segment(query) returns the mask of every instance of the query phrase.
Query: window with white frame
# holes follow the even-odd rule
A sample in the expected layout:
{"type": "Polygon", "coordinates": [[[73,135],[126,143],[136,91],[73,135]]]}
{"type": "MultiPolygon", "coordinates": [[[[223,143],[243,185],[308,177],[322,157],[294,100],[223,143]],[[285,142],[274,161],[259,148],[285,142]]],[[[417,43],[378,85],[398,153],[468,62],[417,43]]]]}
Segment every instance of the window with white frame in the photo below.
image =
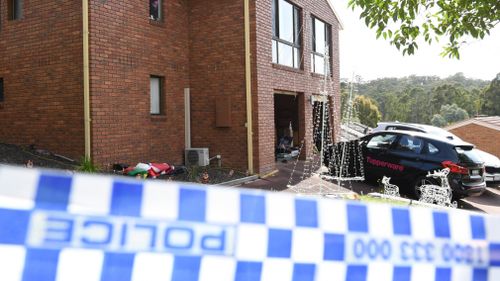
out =
{"type": "Polygon", "coordinates": [[[149,0],[150,6],[150,19],[153,20],[158,21],[162,20],[162,0],[149,0]]]}
{"type": "Polygon", "coordinates": [[[272,62],[278,64],[300,69],[301,65],[301,22],[300,9],[296,6],[285,0],[272,0],[273,29],[272,50],[272,62]]]}
{"type": "Polygon", "coordinates": [[[150,113],[153,115],[159,115],[164,113],[163,106],[162,107],[163,95],[163,77],[155,76],[150,76],[150,113]]]}
{"type": "Polygon", "coordinates": [[[311,65],[311,71],[315,73],[322,74],[330,74],[330,67],[325,66],[325,56],[327,55],[331,58],[331,46],[330,25],[329,25],[315,17],[312,17],[312,42],[311,65]]]}

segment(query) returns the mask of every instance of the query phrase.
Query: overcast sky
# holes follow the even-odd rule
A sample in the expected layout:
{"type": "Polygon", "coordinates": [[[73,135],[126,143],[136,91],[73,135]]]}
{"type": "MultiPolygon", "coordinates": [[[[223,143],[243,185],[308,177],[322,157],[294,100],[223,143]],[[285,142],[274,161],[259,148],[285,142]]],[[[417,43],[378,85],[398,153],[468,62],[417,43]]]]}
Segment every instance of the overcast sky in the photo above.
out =
{"type": "MultiPolygon", "coordinates": [[[[340,33],[340,72],[341,78],[351,78],[353,74],[359,75],[365,80],[371,80],[386,77],[402,77],[414,74],[419,75],[436,75],[443,78],[462,71],[466,77],[488,80],[492,80],[500,70],[500,26],[496,27],[489,36],[482,40],[476,40],[463,46],[460,51],[461,60],[444,58],[440,56],[442,49],[438,44],[430,46],[426,43],[421,43],[415,55],[411,56],[403,56],[397,49],[382,38],[376,39],[375,31],[366,27],[363,21],[359,19],[359,12],[354,12],[347,8],[347,0],[334,0],[333,3],[345,28],[340,33]]],[[[441,40],[444,44],[447,40],[441,40]]]]}

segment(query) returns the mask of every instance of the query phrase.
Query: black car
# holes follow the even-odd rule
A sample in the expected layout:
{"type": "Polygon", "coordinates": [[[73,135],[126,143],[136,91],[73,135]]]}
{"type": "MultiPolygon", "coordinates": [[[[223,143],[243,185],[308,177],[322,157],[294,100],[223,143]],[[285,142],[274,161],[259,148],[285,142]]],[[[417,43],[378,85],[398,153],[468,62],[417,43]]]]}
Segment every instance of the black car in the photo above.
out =
{"type": "Polygon", "coordinates": [[[406,191],[418,199],[420,195],[419,187],[424,184],[440,184],[437,179],[426,177],[428,172],[445,168],[450,168],[449,181],[455,198],[470,196],[480,196],[486,188],[484,177],[484,163],[474,150],[474,146],[461,140],[452,140],[419,132],[390,130],[373,133],[360,139],[360,144],[363,153],[365,176],[368,180],[381,179],[384,175],[391,178],[391,182],[399,184],[402,191],[406,191]]]}

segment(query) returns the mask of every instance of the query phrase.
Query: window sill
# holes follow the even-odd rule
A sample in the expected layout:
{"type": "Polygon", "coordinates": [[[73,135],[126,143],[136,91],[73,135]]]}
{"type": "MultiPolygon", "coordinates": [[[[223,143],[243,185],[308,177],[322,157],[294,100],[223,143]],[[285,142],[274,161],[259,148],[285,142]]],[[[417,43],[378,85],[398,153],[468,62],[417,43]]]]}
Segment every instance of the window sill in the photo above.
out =
{"type": "MultiPolygon", "coordinates": [[[[325,75],[324,74],[314,73],[316,72],[311,72],[311,76],[317,78],[325,78],[325,75]]],[[[333,75],[328,76],[333,79],[333,75]]]]}
{"type": "Polygon", "coordinates": [[[161,27],[165,27],[165,23],[163,19],[155,20],[154,20],[150,18],[149,20],[149,24],[152,25],[161,27]]]}
{"type": "Polygon", "coordinates": [[[150,118],[151,122],[163,122],[167,120],[167,116],[162,114],[157,114],[159,115],[150,115],[150,118]]]}
{"type": "Polygon", "coordinates": [[[304,70],[287,66],[274,63],[272,63],[272,67],[275,69],[278,69],[293,72],[301,74],[304,74],[304,70]]]}

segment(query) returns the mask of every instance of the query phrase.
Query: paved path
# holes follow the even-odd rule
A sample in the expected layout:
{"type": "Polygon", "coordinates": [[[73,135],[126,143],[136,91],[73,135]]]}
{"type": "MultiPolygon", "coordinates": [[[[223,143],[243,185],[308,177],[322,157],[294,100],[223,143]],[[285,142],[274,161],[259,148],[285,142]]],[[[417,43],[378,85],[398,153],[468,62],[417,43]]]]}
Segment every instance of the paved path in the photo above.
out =
{"type": "Polygon", "coordinates": [[[309,195],[316,195],[320,194],[326,196],[330,195],[339,197],[350,198],[355,198],[356,193],[351,190],[341,186],[322,179],[321,179],[319,175],[313,175],[306,179],[295,185],[289,187],[286,191],[300,194],[309,195]]]}
{"type": "Polygon", "coordinates": [[[467,204],[469,204],[471,209],[474,208],[483,212],[491,214],[495,214],[500,215],[500,186],[497,185],[496,187],[488,187],[485,193],[478,197],[469,197],[462,200],[467,204]]]}
{"type": "Polygon", "coordinates": [[[303,179],[304,165],[304,161],[299,161],[295,164],[295,160],[284,162],[277,162],[277,173],[273,175],[266,178],[260,179],[241,185],[242,187],[262,189],[278,191],[286,190],[288,184],[294,185],[298,183],[303,179]]]}

